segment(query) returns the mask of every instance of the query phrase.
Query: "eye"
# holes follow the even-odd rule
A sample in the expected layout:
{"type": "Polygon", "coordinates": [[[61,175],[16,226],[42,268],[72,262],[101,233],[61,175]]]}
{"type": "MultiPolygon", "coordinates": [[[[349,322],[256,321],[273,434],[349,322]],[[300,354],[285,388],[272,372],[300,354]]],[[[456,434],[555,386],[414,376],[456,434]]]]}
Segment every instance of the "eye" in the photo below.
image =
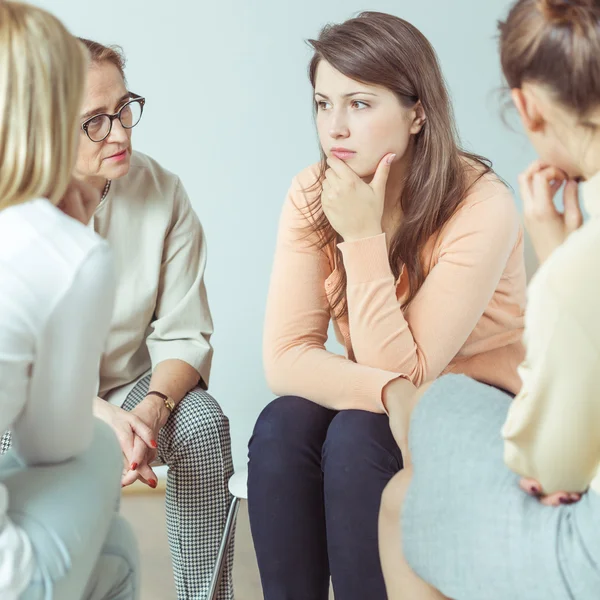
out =
{"type": "Polygon", "coordinates": [[[367,108],[370,106],[366,102],[358,100],[354,100],[352,103],[352,107],[358,109],[356,110],[361,110],[365,108],[367,108]]]}
{"type": "Polygon", "coordinates": [[[330,107],[330,103],[326,101],[322,100],[321,101],[317,101],[317,106],[319,110],[328,110],[330,107]]]}

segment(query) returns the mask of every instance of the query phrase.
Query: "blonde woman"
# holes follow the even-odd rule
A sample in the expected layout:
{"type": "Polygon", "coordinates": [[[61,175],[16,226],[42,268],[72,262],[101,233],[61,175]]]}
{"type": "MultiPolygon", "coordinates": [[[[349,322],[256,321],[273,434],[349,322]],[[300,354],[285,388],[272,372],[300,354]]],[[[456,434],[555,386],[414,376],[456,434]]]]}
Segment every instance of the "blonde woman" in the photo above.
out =
{"type": "Polygon", "coordinates": [[[115,288],[112,260],[107,244],[86,226],[100,198],[92,188],[71,180],[78,144],[77,128],[88,62],[87,51],[54,17],[42,10],[23,4],[1,1],[0,10],[0,220],[0,431],[11,428],[14,447],[0,459],[0,598],[4,599],[123,600],[136,597],[137,553],[132,533],[116,513],[120,488],[120,450],[114,434],[104,423],[93,424],[92,407],[101,353],[108,332],[115,288]]]}

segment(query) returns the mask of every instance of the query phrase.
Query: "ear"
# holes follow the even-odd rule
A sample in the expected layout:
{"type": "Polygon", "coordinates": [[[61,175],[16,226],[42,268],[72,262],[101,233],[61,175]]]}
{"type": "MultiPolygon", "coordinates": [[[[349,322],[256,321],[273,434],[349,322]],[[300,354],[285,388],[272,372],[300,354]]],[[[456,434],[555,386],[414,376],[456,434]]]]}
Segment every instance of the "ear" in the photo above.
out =
{"type": "Polygon", "coordinates": [[[410,134],[416,135],[420,132],[424,125],[426,120],[425,112],[420,100],[415,104],[412,110],[412,115],[413,119],[410,130],[410,134]]]}
{"type": "Polygon", "coordinates": [[[538,132],[544,128],[545,120],[540,109],[539,103],[535,96],[527,89],[515,88],[511,90],[511,96],[519,115],[526,130],[532,132],[538,132]]]}

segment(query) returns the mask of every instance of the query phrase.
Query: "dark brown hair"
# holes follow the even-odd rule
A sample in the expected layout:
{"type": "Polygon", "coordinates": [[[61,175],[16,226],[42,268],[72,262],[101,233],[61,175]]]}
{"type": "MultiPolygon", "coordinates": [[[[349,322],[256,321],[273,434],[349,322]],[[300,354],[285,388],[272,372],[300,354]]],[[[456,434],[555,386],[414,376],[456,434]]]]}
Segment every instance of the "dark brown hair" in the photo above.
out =
{"type": "MultiPolygon", "coordinates": [[[[398,278],[403,264],[409,277],[409,294],[403,308],[409,305],[425,280],[426,270],[422,255],[425,244],[453,215],[474,181],[490,171],[491,163],[484,158],[461,151],[449,97],[435,51],[423,34],[408,22],[392,15],[375,12],[365,12],[341,24],[324,26],[317,40],[308,40],[315,52],[309,66],[309,77],[314,89],[318,64],[323,60],[348,77],[367,84],[383,86],[395,93],[402,105],[408,108],[421,101],[427,119],[422,129],[412,140],[412,163],[399,202],[404,216],[390,243],[389,260],[394,277],[398,278]]],[[[340,239],[321,209],[320,192],[307,208],[308,230],[316,234],[320,248],[336,244],[340,239]]],[[[341,252],[335,248],[341,279],[334,292],[332,307],[337,318],[347,313],[345,290],[346,278],[341,252]]],[[[320,189],[327,165],[322,151],[321,171],[313,189],[320,189]]]]}
{"type": "Polygon", "coordinates": [[[505,77],[510,88],[520,88],[526,80],[546,86],[561,104],[582,116],[597,106],[600,100],[600,0],[519,0],[512,7],[505,22],[499,22],[501,63],[505,77]]]}
{"type": "Polygon", "coordinates": [[[126,80],[124,71],[125,65],[125,57],[122,48],[116,45],[106,46],[97,42],[83,38],[78,38],[88,49],[92,63],[97,63],[108,62],[117,67],[124,80],[126,80]]]}

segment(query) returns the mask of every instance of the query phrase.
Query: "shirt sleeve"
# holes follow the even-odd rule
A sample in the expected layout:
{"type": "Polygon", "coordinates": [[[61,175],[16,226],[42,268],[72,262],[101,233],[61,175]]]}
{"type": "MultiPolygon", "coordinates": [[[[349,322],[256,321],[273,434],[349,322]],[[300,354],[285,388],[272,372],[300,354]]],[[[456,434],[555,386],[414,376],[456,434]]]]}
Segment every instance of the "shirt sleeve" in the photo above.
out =
{"type": "Polygon", "coordinates": [[[173,221],[165,239],[155,316],[147,342],[153,368],[162,361],[176,359],[186,362],[199,373],[203,387],[208,387],[213,350],[210,343],[213,327],[204,278],[207,258],[206,240],[199,220],[182,185],[178,180],[175,192],[173,221]]]}
{"type": "Polygon", "coordinates": [[[325,345],[330,317],[330,307],[325,292],[325,281],[331,271],[326,253],[315,245],[313,236],[306,233],[307,219],[300,208],[305,201],[298,182],[294,181],[282,212],[267,304],[263,343],[263,358],[267,382],[276,395],[299,395],[331,409],[359,409],[384,413],[381,397],[383,386],[399,376],[393,372],[358,364],[346,358],[327,351],[325,345]]]}
{"type": "MultiPolygon", "coordinates": [[[[92,248],[79,267],[70,285],[51,312],[40,338],[36,340],[33,362],[26,366],[28,385],[24,407],[11,428],[13,447],[25,464],[34,465],[59,462],[73,457],[86,450],[92,440],[93,428],[92,402],[96,391],[100,360],[107,339],[115,294],[115,276],[111,253],[107,244],[103,242],[92,248]]],[[[19,385],[22,385],[23,365],[19,369],[19,385]]]]}
{"type": "Polygon", "coordinates": [[[491,301],[521,233],[520,221],[511,194],[503,187],[496,195],[462,208],[442,235],[438,260],[407,310],[403,311],[396,295],[396,284],[389,263],[385,234],[362,240],[340,244],[347,276],[347,295],[351,339],[356,361],[362,365],[400,373],[419,386],[438,377],[453,359],[470,336],[491,301]]]}
{"type": "Polygon", "coordinates": [[[503,431],[505,446],[504,456],[506,464],[519,475],[538,480],[545,493],[585,491],[597,473],[600,442],[600,385],[598,377],[600,358],[597,348],[571,308],[557,298],[549,285],[543,288],[543,302],[535,302],[535,310],[529,310],[526,319],[526,359],[519,369],[524,387],[511,405],[503,431]]]}

